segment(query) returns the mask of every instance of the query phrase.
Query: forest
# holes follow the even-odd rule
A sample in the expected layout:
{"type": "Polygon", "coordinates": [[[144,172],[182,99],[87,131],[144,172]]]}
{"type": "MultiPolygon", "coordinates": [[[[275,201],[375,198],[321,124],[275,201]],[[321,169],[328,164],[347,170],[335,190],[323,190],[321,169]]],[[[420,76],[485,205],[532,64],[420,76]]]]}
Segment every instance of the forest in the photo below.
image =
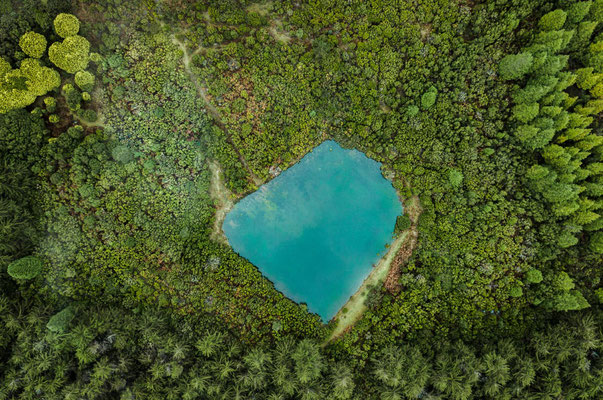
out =
{"type": "Polygon", "coordinates": [[[0,328],[0,399],[267,399],[373,399],[384,400],[425,399],[603,399],[603,0],[279,0],[0,0],[0,328]],[[337,320],[325,323],[305,305],[285,297],[257,267],[231,249],[220,233],[224,209],[288,168],[326,139],[357,150],[380,162],[408,212],[395,226],[409,238],[396,256],[395,273],[369,290],[360,319],[336,335],[337,320]]]}

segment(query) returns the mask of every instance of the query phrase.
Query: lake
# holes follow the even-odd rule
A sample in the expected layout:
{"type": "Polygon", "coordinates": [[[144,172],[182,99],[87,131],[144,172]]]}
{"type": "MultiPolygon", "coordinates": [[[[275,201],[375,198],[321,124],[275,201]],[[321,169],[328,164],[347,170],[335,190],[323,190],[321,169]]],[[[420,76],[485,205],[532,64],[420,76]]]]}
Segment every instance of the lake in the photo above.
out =
{"type": "Polygon", "coordinates": [[[284,172],[238,202],[225,218],[223,229],[233,250],[253,263],[284,294],[295,301],[306,303],[310,312],[318,313],[324,321],[330,320],[359,287],[391,242],[396,219],[402,212],[402,206],[391,183],[382,176],[379,163],[356,150],[345,149],[333,141],[325,141],[284,172]]]}

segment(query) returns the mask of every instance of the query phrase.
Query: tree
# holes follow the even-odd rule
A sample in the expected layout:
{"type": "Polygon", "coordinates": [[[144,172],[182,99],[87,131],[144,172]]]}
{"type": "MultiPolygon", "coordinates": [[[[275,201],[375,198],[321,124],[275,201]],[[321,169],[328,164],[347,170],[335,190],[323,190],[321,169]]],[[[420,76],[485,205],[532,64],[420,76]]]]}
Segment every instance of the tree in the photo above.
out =
{"type": "Polygon", "coordinates": [[[533,58],[532,54],[528,52],[524,52],[516,55],[508,55],[503,58],[499,64],[499,74],[502,80],[512,80],[519,79],[529,72],[533,62],[533,58]]]}
{"type": "Polygon", "coordinates": [[[38,258],[34,256],[28,256],[19,259],[9,264],[7,272],[12,278],[17,279],[27,280],[32,279],[39,275],[42,270],[43,266],[42,261],[38,258]]]}
{"type": "Polygon", "coordinates": [[[599,254],[603,254],[603,231],[600,231],[593,234],[592,235],[589,242],[589,248],[594,252],[599,254]]]}
{"type": "Polygon", "coordinates": [[[438,92],[436,88],[432,86],[422,95],[421,100],[421,105],[424,110],[426,110],[433,106],[435,104],[438,92]]]}
{"type": "Polygon", "coordinates": [[[540,108],[538,103],[532,103],[530,104],[518,104],[513,107],[513,115],[516,120],[522,123],[528,123],[539,115],[540,108]]]}
{"type": "Polygon", "coordinates": [[[56,32],[60,37],[65,38],[76,35],[79,31],[80,27],[80,23],[78,19],[74,15],[65,13],[61,13],[56,16],[54,22],[54,27],[56,32]]]}
{"type": "Polygon", "coordinates": [[[89,61],[90,42],[84,37],[75,35],[66,37],[62,42],[56,42],[51,45],[48,52],[50,60],[53,64],[69,73],[75,73],[79,71],[83,71],[88,65],[89,61]]]}
{"type": "Polygon", "coordinates": [[[592,1],[579,1],[581,2],[576,2],[572,4],[569,8],[567,12],[567,22],[573,25],[580,23],[588,14],[592,4],[592,1]]]}
{"type": "Polygon", "coordinates": [[[561,9],[557,9],[546,14],[540,19],[539,23],[539,27],[544,31],[556,31],[561,29],[565,23],[567,17],[567,13],[561,9]]]}
{"type": "Polygon", "coordinates": [[[94,75],[87,71],[78,71],[75,75],[75,82],[78,87],[84,91],[89,92],[93,89],[94,84],[95,80],[94,75]]]}
{"type": "Polygon", "coordinates": [[[45,51],[47,46],[46,38],[42,35],[32,31],[30,31],[21,36],[19,41],[19,45],[25,54],[33,58],[41,58],[45,51]]]}

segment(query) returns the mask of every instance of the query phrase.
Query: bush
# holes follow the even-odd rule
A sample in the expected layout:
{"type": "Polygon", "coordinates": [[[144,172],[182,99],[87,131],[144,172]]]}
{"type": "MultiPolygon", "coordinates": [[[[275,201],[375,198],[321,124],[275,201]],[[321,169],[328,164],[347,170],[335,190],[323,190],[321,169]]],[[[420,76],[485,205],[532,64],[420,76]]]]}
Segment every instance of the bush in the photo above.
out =
{"type": "Polygon", "coordinates": [[[39,275],[42,269],[43,265],[42,261],[38,258],[34,256],[28,256],[17,260],[11,263],[8,267],[7,271],[10,276],[15,279],[21,279],[25,280],[32,279],[39,275]]]}
{"type": "Polygon", "coordinates": [[[396,223],[395,227],[396,233],[403,231],[410,228],[411,226],[411,222],[409,217],[405,214],[404,214],[397,217],[396,223]]]}
{"type": "Polygon", "coordinates": [[[46,49],[47,45],[46,38],[42,35],[35,32],[30,31],[21,36],[19,41],[19,45],[25,54],[33,58],[40,58],[44,53],[46,49]]]}
{"type": "Polygon", "coordinates": [[[522,78],[525,74],[529,72],[533,62],[533,58],[532,54],[528,52],[518,54],[514,55],[508,55],[503,58],[499,64],[499,74],[502,80],[512,80],[522,78]]]}
{"type": "Polygon", "coordinates": [[[62,13],[58,14],[54,21],[54,27],[57,34],[58,35],[63,38],[74,36],[79,32],[80,24],[79,20],[75,16],[71,14],[62,13]]]}
{"type": "Polygon", "coordinates": [[[509,292],[509,296],[517,298],[517,297],[521,297],[523,295],[523,291],[521,287],[517,286],[513,286],[515,287],[510,288],[509,292]]]}

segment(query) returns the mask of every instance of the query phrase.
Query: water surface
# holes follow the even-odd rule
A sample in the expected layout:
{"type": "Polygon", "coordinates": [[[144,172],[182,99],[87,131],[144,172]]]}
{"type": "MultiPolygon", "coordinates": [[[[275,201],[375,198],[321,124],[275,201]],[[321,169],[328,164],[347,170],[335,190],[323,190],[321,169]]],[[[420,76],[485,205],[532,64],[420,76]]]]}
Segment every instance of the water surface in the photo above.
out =
{"type": "Polygon", "coordinates": [[[335,141],[325,141],[299,162],[237,203],[225,218],[223,229],[233,249],[254,264],[274,283],[276,288],[295,301],[306,303],[310,311],[319,314],[325,322],[332,318],[359,286],[386,249],[386,245],[391,241],[396,218],[403,211],[392,184],[381,175],[380,164],[356,150],[343,149],[335,141]]]}

